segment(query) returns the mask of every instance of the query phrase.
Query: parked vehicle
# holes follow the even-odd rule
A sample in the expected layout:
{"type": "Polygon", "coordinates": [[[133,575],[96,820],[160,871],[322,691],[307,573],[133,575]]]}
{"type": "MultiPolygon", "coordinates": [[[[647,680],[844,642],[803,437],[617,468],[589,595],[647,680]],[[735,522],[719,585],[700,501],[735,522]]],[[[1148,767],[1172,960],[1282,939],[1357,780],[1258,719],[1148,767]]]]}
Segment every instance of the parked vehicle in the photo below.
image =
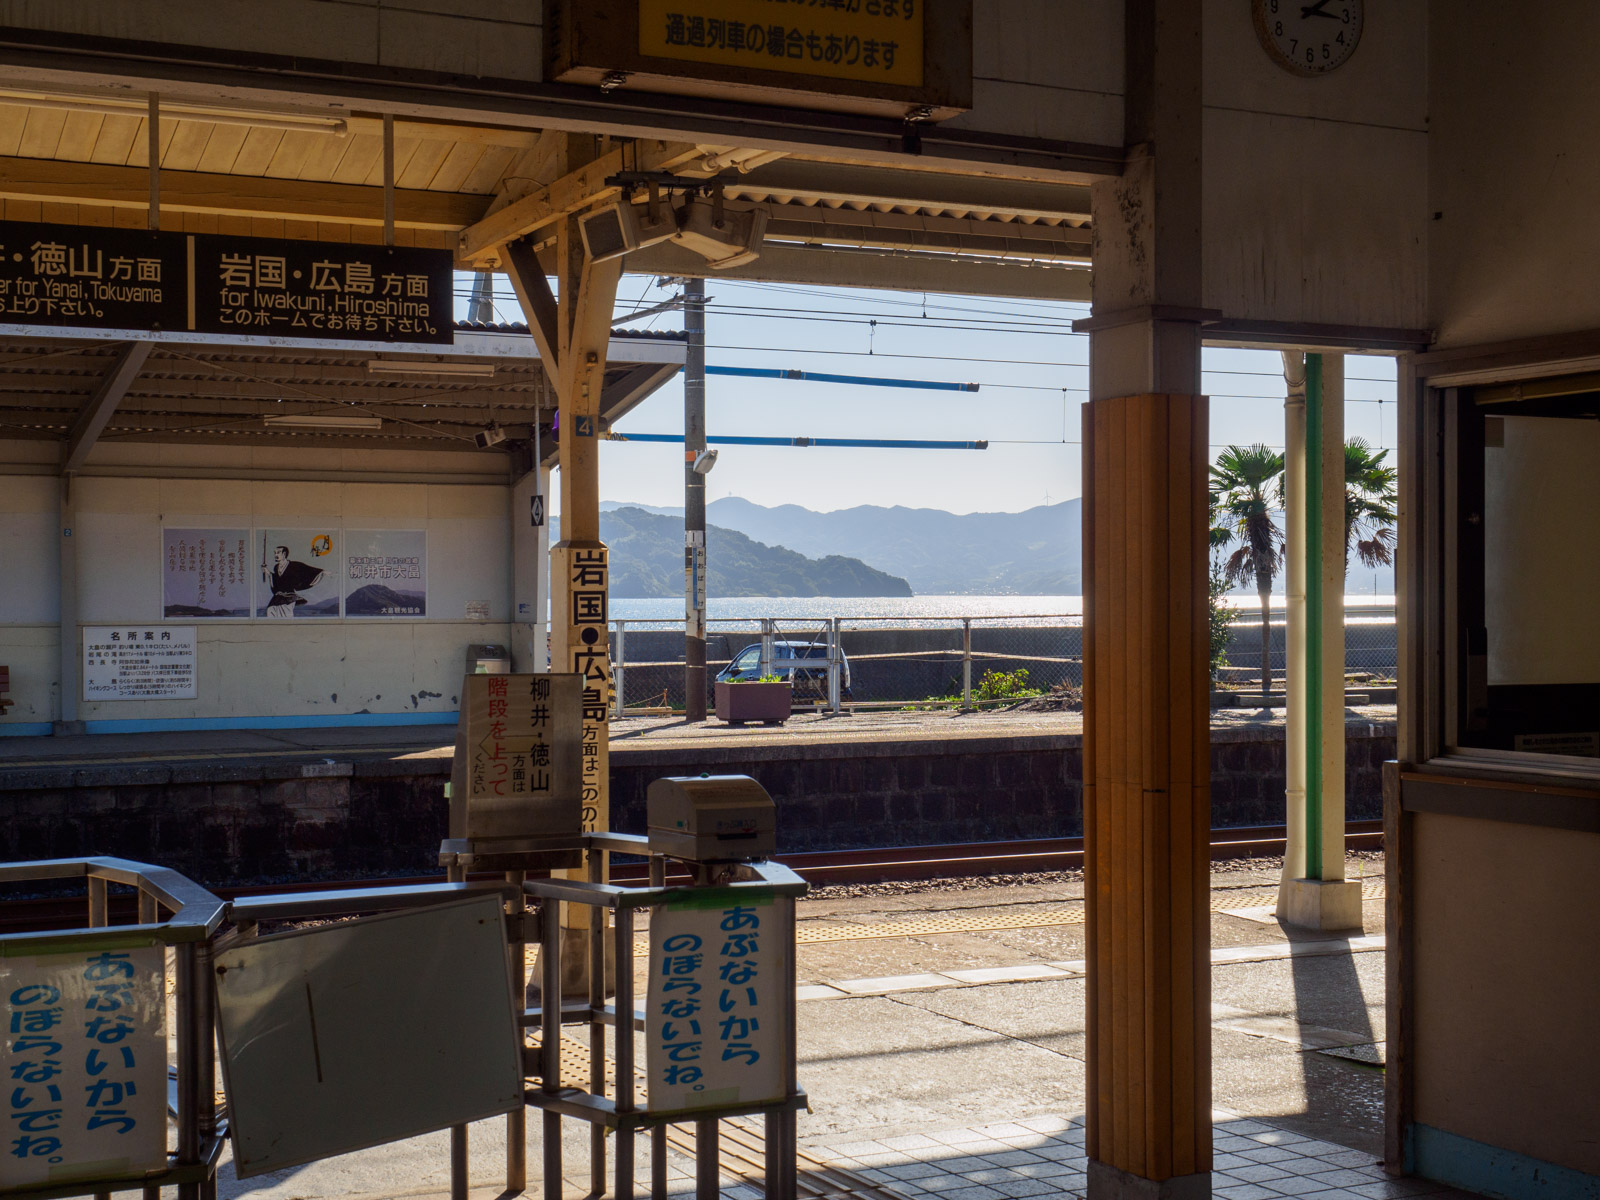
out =
{"type": "MultiPolygon", "coordinates": [[[[813,695],[823,700],[827,699],[828,649],[825,643],[780,640],[773,643],[772,673],[789,682],[796,695],[813,695]]],[[[761,678],[761,644],[756,642],[742,648],[715,677],[718,682],[748,682],[761,678]]],[[[849,661],[840,651],[840,681],[841,697],[848,698],[851,694],[851,678],[849,661]]]]}

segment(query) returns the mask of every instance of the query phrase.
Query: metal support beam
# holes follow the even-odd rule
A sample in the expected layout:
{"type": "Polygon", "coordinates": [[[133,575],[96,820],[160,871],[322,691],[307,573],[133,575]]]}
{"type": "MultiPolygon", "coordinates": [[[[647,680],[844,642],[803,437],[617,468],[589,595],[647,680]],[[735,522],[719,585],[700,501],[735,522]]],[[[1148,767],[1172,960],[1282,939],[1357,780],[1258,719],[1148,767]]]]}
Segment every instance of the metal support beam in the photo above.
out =
{"type": "Polygon", "coordinates": [[[703,279],[691,279],[685,283],[685,330],[689,338],[684,383],[685,552],[686,622],[685,661],[686,721],[705,722],[707,714],[706,679],[706,476],[694,469],[696,459],[706,448],[705,409],[706,364],[705,359],[705,287],[703,279]]]}
{"type": "Polygon", "coordinates": [[[63,447],[60,470],[64,474],[75,472],[82,466],[96,441],[142,368],[152,349],[152,343],[144,341],[125,343],[120,354],[78,416],[63,447]]]}

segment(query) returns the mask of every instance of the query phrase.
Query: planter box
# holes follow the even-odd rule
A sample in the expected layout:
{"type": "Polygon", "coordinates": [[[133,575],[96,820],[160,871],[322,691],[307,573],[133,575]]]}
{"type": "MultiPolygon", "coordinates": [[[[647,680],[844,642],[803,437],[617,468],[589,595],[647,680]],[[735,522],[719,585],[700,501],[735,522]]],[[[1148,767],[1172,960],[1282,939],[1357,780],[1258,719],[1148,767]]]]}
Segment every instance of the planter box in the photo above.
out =
{"type": "Polygon", "coordinates": [[[786,681],[764,683],[756,682],[732,683],[718,681],[715,685],[715,714],[719,720],[736,725],[754,721],[770,724],[781,724],[791,715],[792,699],[792,686],[786,681]]]}

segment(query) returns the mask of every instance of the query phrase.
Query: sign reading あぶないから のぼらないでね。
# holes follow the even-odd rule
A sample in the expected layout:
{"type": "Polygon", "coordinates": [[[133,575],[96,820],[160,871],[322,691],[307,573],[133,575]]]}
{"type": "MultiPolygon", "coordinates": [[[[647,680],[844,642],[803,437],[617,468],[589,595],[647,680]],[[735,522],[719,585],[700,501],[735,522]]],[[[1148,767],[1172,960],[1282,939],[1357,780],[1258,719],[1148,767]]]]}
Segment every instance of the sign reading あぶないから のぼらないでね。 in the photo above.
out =
{"type": "Polygon", "coordinates": [[[130,230],[107,227],[0,221],[0,324],[79,327],[130,331],[174,331],[379,342],[449,344],[453,339],[452,257],[448,250],[130,230]]]}

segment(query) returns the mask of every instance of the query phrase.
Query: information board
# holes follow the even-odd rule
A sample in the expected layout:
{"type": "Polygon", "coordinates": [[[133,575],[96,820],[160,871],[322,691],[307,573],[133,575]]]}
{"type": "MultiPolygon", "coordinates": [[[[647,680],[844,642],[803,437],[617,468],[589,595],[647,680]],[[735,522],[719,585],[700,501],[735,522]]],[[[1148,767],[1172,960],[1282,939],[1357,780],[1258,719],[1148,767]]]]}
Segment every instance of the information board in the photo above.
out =
{"type": "Polygon", "coordinates": [[[448,250],[128,230],[106,227],[0,221],[0,322],[29,325],[302,337],[353,341],[446,344],[453,342],[452,256],[448,250]]]}
{"type": "Polygon", "coordinates": [[[850,5],[751,4],[746,0],[639,0],[639,51],[644,55],[839,79],[850,79],[920,88],[923,81],[923,36],[925,0],[858,0],[850,5]]]}
{"type": "Polygon", "coordinates": [[[0,1191],[161,1170],[167,1166],[167,1083],[164,948],[155,944],[129,949],[26,956],[0,956],[0,1060],[6,1067],[0,1103],[5,1119],[0,1166],[0,1191]]]}
{"type": "Polygon", "coordinates": [[[582,680],[571,674],[472,674],[464,677],[456,752],[451,789],[451,837],[463,838],[563,839],[574,842],[579,832],[581,701],[582,680]]]}
{"type": "Polygon", "coordinates": [[[83,701],[197,699],[196,626],[156,625],[158,626],[89,626],[83,628],[83,701]]]}
{"type": "Polygon", "coordinates": [[[648,1106],[653,1115],[714,1107],[755,1105],[784,1099],[788,1008],[783,992],[789,947],[777,934],[772,896],[749,898],[733,888],[708,888],[655,909],[650,922],[650,957],[646,1019],[648,1106]]]}

